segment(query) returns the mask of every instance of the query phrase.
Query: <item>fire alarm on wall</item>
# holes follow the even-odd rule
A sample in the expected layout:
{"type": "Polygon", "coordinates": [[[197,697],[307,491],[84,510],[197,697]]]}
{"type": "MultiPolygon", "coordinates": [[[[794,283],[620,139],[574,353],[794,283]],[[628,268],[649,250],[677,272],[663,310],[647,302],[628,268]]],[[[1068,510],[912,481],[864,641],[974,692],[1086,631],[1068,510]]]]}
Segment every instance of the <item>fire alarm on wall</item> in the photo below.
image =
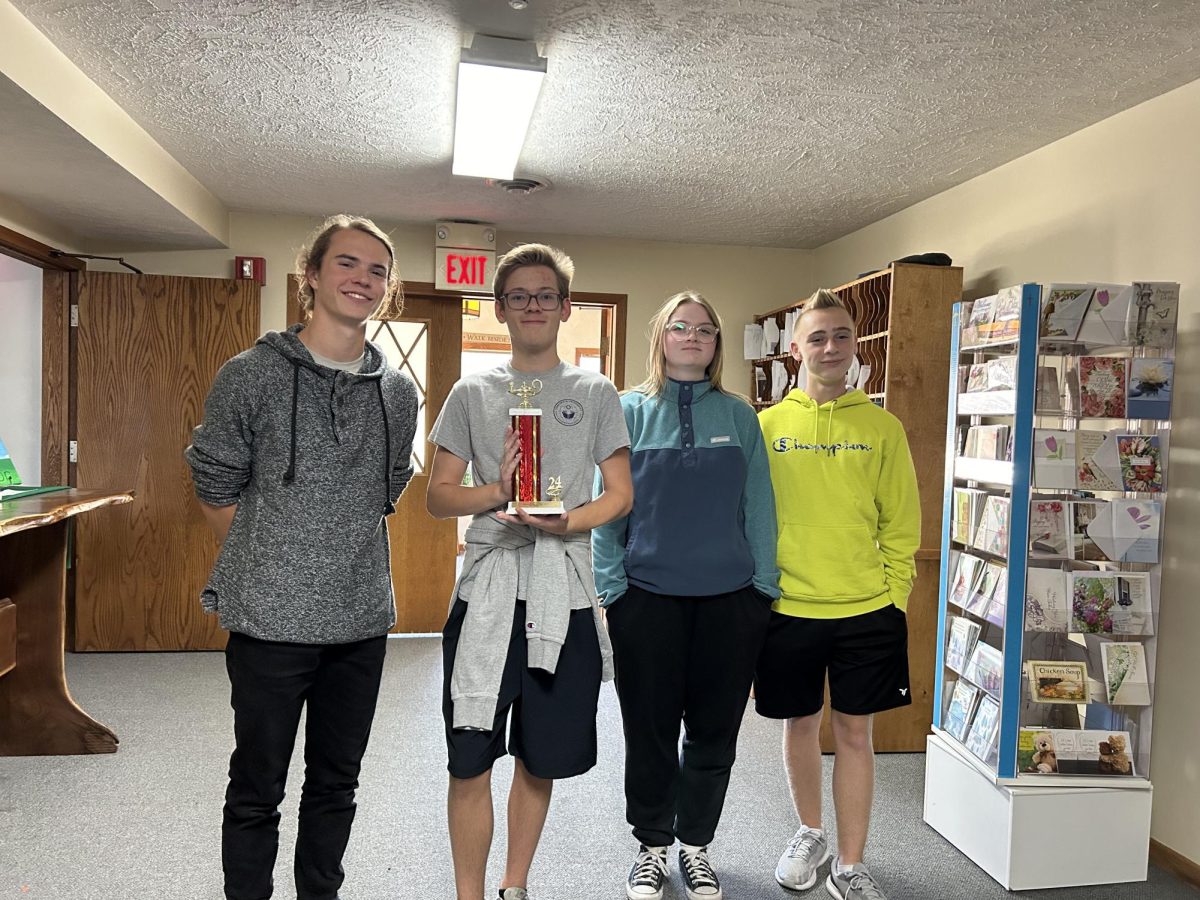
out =
{"type": "Polygon", "coordinates": [[[235,278],[255,281],[261,286],[265,286],[265,258],[259,257],[249,257],[237,256],[235,260],[235,278]]]}

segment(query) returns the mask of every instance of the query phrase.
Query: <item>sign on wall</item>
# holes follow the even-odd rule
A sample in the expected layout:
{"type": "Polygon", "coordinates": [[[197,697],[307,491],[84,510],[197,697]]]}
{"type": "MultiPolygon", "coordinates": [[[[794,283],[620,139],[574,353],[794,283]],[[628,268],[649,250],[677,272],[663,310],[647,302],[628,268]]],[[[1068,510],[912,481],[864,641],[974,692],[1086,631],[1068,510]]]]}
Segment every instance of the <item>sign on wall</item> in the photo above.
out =
{"type": "Polygon", "coordinates": [[[495,230],[493,226],[487,225],[442,222],[437,224],[435,231],[435,284],[438,289],[473,294],[490,294],[495,265],[495,230]]]}

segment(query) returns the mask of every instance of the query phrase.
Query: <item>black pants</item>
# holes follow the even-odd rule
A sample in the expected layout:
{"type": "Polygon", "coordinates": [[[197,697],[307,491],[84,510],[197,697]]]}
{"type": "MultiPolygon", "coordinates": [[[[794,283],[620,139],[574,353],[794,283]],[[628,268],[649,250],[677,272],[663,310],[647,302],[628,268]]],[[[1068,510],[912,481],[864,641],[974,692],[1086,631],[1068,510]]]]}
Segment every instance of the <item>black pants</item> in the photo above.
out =
{"type": "Polygon", "coordinates": [[[628,593],[607,610],[626,745],[625,785],[627,817],[636,839],[648,846],[669,846],[676,838],[687,844],[706,846],[713,838],[721,813],[735,755],[737,738],[770,615],[769,600],[750,588],[711,597],[677,597],[654,594],[630,585],[628,593]],[[681,721],[684,733],[682,753],[678,749],[681,721]]]}
{"type": "Polygon", "coordinates": [[[385,635],[346,644],[320,645],[268,642],[231,632],[226,651],[226,663],[232,689],[235,739],[223,817],[222,850],[226,897],[230,900],[264,900],[273,894],[273,872],[278,849],[279,806],[282,801],[302,708],[307,704],[305,743],[305,775],[300,804],[294,868],[298,899],[305,900],[333,900],[344,878],[342,860],[356,810],[354,796],[375,710],[386,647],[385,635]]]}

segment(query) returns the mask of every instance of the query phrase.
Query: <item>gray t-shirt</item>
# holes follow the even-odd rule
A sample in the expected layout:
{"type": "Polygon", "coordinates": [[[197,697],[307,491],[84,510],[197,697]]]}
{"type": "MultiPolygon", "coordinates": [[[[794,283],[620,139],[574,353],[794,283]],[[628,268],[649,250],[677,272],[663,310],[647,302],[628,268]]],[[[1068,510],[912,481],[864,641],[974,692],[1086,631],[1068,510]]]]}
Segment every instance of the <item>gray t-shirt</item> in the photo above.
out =
{"type": "MultiPolygon", "coordinates": [[[[618,450],[631,444],[616,388],[606,377],[562,362],[553,369],[542,373],[519,372],[508,365],[462,377],[450,393],[430,434],[430,441],[470,464],[475,485],[498,482],[505,430],[511,423],[510,409],[520,407],[521,399],[508,391],[509,386],[541,381],[541,390],[529,399],[531,406],[542,410],[542,484],[543,498],[550,477],[561,477],[563,505],[568,511],[591,501],[596,466],[618,450]]],[[[520,560],[520,597],[525,595],[524,587],[529,567],[525,558],[520,560]]],[[[469,602],[470,573],[464,573],[458,595],[469,602]]],[[[532,555],[532,545],[522,550],[522,556],[532,555]]]]}

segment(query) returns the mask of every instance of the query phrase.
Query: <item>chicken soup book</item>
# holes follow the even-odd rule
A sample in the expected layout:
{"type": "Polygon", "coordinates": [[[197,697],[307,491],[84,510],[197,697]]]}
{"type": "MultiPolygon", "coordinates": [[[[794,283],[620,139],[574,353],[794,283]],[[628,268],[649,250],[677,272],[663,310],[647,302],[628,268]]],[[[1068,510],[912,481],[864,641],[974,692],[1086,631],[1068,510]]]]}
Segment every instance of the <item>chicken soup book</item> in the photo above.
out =
{"type": "Polygon", "coordinates": [[[1086,663],[1077,661],[1054,661],[1028,660],[1026,665],[1030,688],[1031,699],[1037,703],[1059,703],[1084,704],[1088,702],[1088,683],[1086,663]]]}

